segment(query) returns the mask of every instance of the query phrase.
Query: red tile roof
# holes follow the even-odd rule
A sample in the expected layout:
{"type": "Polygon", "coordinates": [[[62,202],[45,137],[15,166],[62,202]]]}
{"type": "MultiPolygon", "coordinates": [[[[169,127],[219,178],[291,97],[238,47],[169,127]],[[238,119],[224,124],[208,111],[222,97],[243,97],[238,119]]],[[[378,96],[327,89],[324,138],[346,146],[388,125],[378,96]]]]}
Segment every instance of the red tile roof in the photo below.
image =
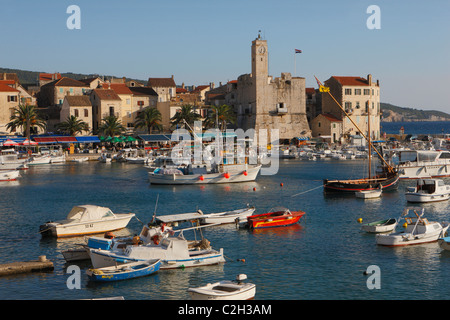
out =
{"type": "Polygon", "coordinates": [[[307,87],[309,88],[305,88],[305,92],[308,94],[309,93],[310,94],[314,94],[315,92],[315,88],[311,88],[307,87]]]}
{"type": "Polygon", "coordinates": [[[39,80],[50,81],[54,80],[61,79],[61,74],[59,73],[53,73],[55,74],[49,73],[40,73],[39,76],[39,80]]]}
{"type": "Polygon", "coordinates": [[[332,78],[336,79],[341,85],[356,86],[367,86],[369,85],[367,79],[359,77],[349,76],[332,76],[332,78]]]}
{"type": "Polygon", "coordinates": [[[3,83],[0,83],[0,92],[20,92],[20,91],[13,88],[3,83]]]}
{"type": "Polygon", "coordinates": [[[343,121],[339,119],[334,116],[335,115],[329,114],[320,114],[327,119],[332,122],[341,122],[343,121]]]}
{"type": "Polygon", "coordinates": [[[173,78],[149,78],[148,81],[148,87],[177,87],[173,78]]]}
{"type": "Polygon", "coordinates": [[[123,83],[105,83],[103,84],[102,85],[103,89],[109,89],[114,90],[115,93],[120,95],[121,94],[126,94],[130,95],[133,94],[131,90],[123,83]]]}
{"type": "Polygon", "coordinates": [[[96,93],[100,100],[120,100],[121,102],[121,98],[116,94],[114,90],[108,89],[94,89],[95,94],[96,93]]]}

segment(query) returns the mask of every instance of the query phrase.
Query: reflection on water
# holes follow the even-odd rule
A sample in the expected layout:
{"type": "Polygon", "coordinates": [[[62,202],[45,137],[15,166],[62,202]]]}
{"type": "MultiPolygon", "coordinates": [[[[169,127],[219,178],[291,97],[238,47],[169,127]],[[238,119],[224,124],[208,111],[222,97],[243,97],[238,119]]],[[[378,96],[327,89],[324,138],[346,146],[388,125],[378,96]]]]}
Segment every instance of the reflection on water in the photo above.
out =
{"type": "MultiPolygon", "coordinates": [[[[225,185],[157,186],[148,184],[148,171],[140,165],[121,163],[104,164],[96,162],[35,166],[23,173],[19,181],[0,186],[2,193],[0,200],[0,263],[36,259],[41,254],[55,262],[55,272],[0,278],[0,299],[84,299],[112,296],[123,296],[127,299],[189,299],[186,289],[225,279],[232,280],[240,273],[246,273],[249,281],[257,285],[256,299],[422,299],[440,299],[450,294],[448,286],[441,285],[450,282],[450,253],[442,251],[436,243],[402,248],[388,248],[377,246],[374,235],[359,232],[362,225],[356,221],[361,217],[365,223],[387,218],[398,218],[407,204],[404,195],[405,189],[411,182],[401,181],[397,191],[383,193],[382,197],[374,201],[361,200],[352,195],[348,196],[324,194],[321,185],[323,179],[361,177],[364,161],[313,161],[290,160],[280,162],[280,172],[274,176],[259,176],[256,182],[225,185]],[[238,229],[233,225],[206,228],[201,231],[215,249],[223,248],[227,263],[221,265],[173,270],[161,270],[152,276],[126,281],[103,284],[89,282],[85,273],[90,266],[89,262],[78,262],[82,275],[82,290],[68,290],[66,283],[68,266],[60,252],[85,242],[84,237],[61,239],[41,238],[39,226],[47,221],[64,219],[74,205],[93,204],[108,207],[114,212],[134,212],[143,223],[150,222],[158,196],[157,215],[172,214],[201,210],[205,213],[232,210],[254,205],[257,213],[268,212],[274,205],[307,212],[299,224],[287,227],[255,230],[238,229]],[[382,273],[382,290],[375,291],[368,290],[363,272],[369,265],[378,265],[382,273]]],[[[431,221],[449,220],[449,201],[418,205],[425,208],[425,216],[431,221]]],[[[132,219],[127,227],[115,235],[133,235],[140,232],[142,225],[137,219],[132,219]]]]}

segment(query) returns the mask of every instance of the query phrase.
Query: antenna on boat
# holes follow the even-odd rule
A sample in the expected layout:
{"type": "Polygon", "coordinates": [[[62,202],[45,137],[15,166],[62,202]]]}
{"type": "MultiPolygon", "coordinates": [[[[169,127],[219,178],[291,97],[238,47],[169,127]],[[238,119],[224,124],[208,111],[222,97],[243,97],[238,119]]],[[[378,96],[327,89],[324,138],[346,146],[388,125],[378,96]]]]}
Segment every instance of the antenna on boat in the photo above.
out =
{"type": "MultiPolygon", "coordinates": [[[[334,97],[330,92],[330,88],[325,86],[318,80],[316,76],[314,76],[319,86],[319,91],[328,93],[329,95],[335,102],[343,112],[345,115],[352,123],[358,130],[364,138],[368,141],[369,147],[369,152],[370,154],[372,147],[387,167],[390,172],[394,172],[394,171],[393,167],[389,164],[388,164],[384,158],[379,152],[373,145],[372,143],[361,130],[345,110],[334,97]]],[[[369,134],[370,136],[370,131],[369,134]]]]}
{"type": "Polygon", "coordinates": [[[156,219],[156,212],[159,196],[159,194],[157,194],[157,198],[156,200],[155,207],[152,219],[152,223],[154,223],[156,219]]]}

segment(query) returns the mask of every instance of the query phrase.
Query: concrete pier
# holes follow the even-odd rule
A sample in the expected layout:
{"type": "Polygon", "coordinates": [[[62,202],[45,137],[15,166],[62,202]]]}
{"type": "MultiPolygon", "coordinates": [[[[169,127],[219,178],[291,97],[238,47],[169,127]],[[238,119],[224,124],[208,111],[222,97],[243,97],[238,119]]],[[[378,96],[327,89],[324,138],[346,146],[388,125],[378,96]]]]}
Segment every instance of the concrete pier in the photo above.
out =
{"type": "Polygon", "coordinates": [[[47,260],[45,256],[40,256],[38,260],[21,262],[14,262],[0,265],[0,276],[11,275],[16,274],[33,272],[52,271],[54,268],[53,261],[47,260]]]}

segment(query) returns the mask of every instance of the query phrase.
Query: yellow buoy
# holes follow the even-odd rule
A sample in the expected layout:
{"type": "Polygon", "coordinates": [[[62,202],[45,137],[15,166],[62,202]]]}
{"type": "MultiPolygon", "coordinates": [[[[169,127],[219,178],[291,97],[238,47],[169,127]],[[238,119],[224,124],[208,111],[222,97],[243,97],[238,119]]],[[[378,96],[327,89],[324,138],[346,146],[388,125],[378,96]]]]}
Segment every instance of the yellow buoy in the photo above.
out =
{"type": "Polygon", "coordinates": [[[408,224],[405,222],[403,225],[404,228],[406,228],[408,224]]]}
{"type": "Polygon", "coordinates": [[[357,221],[360,223],[362,223],[363,219],[361,218],[360,217],[357,221]]]}

